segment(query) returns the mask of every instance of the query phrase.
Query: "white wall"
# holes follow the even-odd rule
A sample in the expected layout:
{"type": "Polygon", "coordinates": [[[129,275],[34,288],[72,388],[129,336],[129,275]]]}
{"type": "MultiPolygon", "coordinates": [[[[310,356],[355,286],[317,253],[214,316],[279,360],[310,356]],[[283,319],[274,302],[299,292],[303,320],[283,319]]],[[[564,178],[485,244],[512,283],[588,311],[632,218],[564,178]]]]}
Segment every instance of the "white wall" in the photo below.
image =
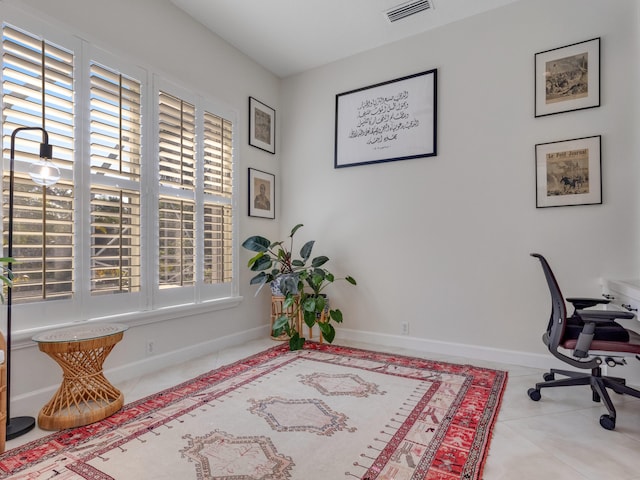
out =
{"type": "Polygon", "coordinates": [[[639,277],[638,206],[638,1],[603,2],[595,0],[524,0],[511,5],[286,79],[281,87],[283,227],[302,222],[306,224],[300,238],[315,238],[317,251],[332,257],[336,270],[356,276],[358,287],[336,289],[331,293],[346,317],[338,335],[391,343],[464,351],[470,346],[534,354],[545,352],[540,338],[551,308],[540,265],[528,253],[541,252],[552,263],[565,294],[600,296],[599,277],[639,277]],[[333,168],[335,94],[431,69],[438,68],[438,157],[338,169],[333,168]],[[534,119],[534,53],[601,36],[602,99],[600,108],[534,119]],[[534,144],[602,134],[603,205],[535,209],[534,144]],[[399,337],[403,321],[410,322],[410,338],[399,337]]]}

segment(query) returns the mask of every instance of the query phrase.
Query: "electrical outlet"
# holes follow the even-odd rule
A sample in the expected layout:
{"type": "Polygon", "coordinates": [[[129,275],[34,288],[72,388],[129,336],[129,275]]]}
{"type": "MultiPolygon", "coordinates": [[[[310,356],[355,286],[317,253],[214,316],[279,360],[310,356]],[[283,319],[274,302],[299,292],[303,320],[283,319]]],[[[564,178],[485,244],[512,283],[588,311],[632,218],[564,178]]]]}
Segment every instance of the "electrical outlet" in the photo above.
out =
{"type": "Polygon", "coordinates": [[[402,322],[401,325],[401,331],[402,335],[408,335],[409,333],[409,322],[402,322]]]}
{"type": "Polygon", "coordinates": [[[146,343],[146,354],[149,355],[154,354],[155,352],[155,341],[151,340],[148,340],[146,343]]]}

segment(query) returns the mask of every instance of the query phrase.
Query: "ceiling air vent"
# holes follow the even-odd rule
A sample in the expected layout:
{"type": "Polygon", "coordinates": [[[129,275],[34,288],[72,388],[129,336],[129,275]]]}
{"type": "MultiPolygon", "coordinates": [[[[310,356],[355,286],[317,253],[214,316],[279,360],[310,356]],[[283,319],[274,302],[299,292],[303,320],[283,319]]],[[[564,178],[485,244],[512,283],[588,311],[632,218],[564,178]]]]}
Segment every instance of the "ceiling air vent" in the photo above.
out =
{"type": "Polygon", "coordinates": [[[433,8],[432,0],[415,0],[408,2],[393,7],[385,12],[385,14],[390,22],[394,22],[423,11],[433,8]]]}

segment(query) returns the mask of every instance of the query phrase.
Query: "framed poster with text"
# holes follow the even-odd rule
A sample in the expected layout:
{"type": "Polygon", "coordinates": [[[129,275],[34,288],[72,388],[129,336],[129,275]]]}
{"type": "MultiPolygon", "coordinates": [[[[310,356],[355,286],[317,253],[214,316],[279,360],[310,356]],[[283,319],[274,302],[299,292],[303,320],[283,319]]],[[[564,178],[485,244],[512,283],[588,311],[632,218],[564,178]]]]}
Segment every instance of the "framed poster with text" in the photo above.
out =
{"type": "Polygon", "coordinates": [[[335,150],[335,168],[411,159],[437,155],[437,69],[423,72],[336,95],[335,150]]]}

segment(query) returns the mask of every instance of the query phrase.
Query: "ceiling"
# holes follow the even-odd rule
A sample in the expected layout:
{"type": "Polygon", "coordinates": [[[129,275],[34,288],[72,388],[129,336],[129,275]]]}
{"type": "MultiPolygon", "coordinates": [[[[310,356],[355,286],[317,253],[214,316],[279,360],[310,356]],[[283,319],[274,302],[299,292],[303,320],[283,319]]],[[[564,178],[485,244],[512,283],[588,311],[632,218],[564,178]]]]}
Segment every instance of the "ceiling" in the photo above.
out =
{"type": "Polygon", "coordinates": [[[174,4],[229,43],[281,78],[298,73],[435,28],[512,3],[519,0],[428,0],[432,8],[391,23],[384,12],[392,8],[409,2],[402,0],[169,0],[174,4]]]}

